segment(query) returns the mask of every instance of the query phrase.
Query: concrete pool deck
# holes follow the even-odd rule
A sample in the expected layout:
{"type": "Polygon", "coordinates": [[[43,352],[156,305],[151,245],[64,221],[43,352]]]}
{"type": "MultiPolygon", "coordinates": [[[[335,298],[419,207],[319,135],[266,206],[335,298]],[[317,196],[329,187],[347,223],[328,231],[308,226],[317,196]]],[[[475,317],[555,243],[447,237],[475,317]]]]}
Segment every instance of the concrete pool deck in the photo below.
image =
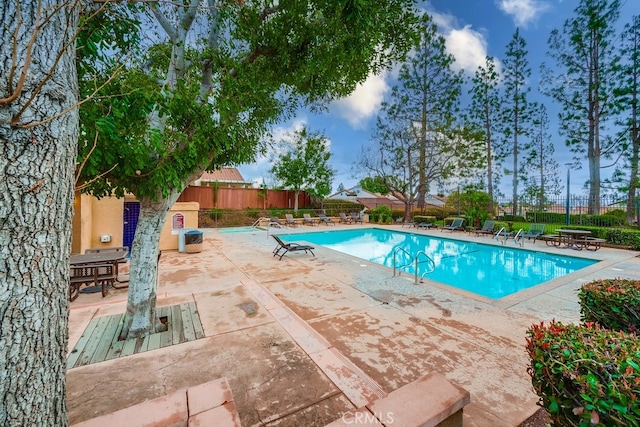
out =
{"type": "MultiPolygon", "coordinates": [[[[275,242],[264,230],[225,234],[203,228],[205,238],[201,254],[162,253],[157,305],[166,306],[195,300],[205,333],[203,339],[71,369],[67,373],[69,423],[74,424],[149,400],[226,377],[242,425],[323,426],[358,408],[358,402],[387,394],[434,371],[471,393],[471,403],[464,408],[464,426],[516,426],[538,410],[526,370],[525,331],[533,323],[554,319],[564,322],[579,322],[578,288],[592,279],[620,277],[640,280],[640,260],[637,252],[603,248],[596,252],[546,247],[545,242],[525,243],[525,248],[603,261],[571,274],[499,300],[492,300],[426,280],[417,286],[408,275],[393,278],[391,269],[317,246],[314,257],[300,253],[287,254],[281,261],[271,256],[275,242]],[[342,366],[359,376],[345,380],[337,375],[334,366],[342,366]]],[[[71,304],[68,347],[72,350],[91,318],[125,312],[127,290],[111,290],[106,299],[97,294],[83,294],[71,304]]],[[[501,245],[488,237],[475,237],[460,232],[420,231],[416,233],[501,245]]],[[[322,225],[276,231],[290,233],[361,227],[354,225],[329,227],[322,225]]],[[[391,225],[391,230],[415,231],[391,225]]]]}

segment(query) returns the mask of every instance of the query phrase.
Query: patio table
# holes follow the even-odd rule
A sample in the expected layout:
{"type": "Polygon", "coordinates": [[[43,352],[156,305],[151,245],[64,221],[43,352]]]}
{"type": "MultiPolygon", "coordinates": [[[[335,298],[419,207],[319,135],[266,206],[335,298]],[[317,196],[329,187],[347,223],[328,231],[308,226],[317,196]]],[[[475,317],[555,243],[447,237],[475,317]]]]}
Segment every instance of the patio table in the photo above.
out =
{"type": "MultiPolygon", "coordinates": [[[[115,271],[117,272],[117,263],[125,259],[127,252],[123,251],[105,251],[107,252],[88,253],[71,256],[69,263],[71,267],[113,264],[115,271]]],[[[80,289],[79,292],[84,293],[93,293],[101,291],[101,286],[97,285],[95,286],[91,286],[80,289]]],[[[116,274],[116,282],[117,280],[117,273],[116,274]]]]}
{"type": "Polygon", "coordinates": [[[558,233],[559,241],[568,247],[578,250],[582,250],[587,244],[587,238],[591,235],[590,231],[583,230],[563,229],[556,229],[556,233],[558,233]]]}

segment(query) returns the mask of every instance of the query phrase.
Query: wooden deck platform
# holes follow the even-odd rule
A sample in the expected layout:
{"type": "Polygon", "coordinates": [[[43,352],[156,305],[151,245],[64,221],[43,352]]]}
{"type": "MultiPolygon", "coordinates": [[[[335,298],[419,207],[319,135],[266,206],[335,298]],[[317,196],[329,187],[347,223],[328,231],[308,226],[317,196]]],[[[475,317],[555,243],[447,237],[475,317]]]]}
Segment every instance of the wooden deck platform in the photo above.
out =
{"type": "Polygon", "coordinates": [[[73,350],[68,357],[67,364],[68,369],[143,352],[199,339],[205,337],[204,332],[195,303],[191,302],[172,306],[162,307],[157,308],[159,318],[166,318],[167,331],[150,335],[143,338],[117,341],[122,328],[124,314],[94,318],[90,322],[73,350]]]}

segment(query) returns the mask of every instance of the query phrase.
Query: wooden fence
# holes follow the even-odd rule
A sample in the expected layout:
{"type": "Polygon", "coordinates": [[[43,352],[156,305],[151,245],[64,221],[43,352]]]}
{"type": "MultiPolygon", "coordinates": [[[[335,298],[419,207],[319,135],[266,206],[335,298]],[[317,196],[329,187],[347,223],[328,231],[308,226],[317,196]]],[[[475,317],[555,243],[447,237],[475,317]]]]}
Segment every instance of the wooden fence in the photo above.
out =
{"type": "MultiPolygon", "coordinates": [[[[288,190],[266,190],[266,195],[264,190],[253,188],[221,188],[194,186],[190,186],[183,191],[177,202],[198,202],[201,210],[206,210],[215,208],[222,209],[238,209],[255,208],[259,209],[280,208],[294,208],[295,192],[288,190]]],[[[300,192],[298,199],[298,207],[310,206],[311,202],[311,198],[304,192],[300,192]]]]}

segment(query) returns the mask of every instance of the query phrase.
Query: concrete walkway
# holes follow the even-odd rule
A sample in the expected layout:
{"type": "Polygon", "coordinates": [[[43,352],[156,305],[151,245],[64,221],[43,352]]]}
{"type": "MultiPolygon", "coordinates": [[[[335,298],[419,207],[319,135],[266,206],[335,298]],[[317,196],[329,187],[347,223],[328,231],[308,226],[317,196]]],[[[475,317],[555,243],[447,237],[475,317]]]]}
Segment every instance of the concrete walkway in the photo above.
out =
{"type": "MultiPolygon", "coordinates": [[[[549,248],[542,242],[525,244],[525,248],[597,259],[603,261],[568,276],[496,301],[428,281],[416,286],[408,276],[394,278],[390,269],[320,247],[314,257],[300,253],[288,254],[280,261],[270,255],[275,243],[264,230],[227,234],[205,229],[203,252],[197,254],[163,253],[157,305],[165,306],[195,300],[206,337],[199,340],[69,370],[67,375],[69,422],[73,424],[221,378],[227,378],[242,425],[323,426],[366,403],[435,371],[471,393],[471,402],[464,410],[465,426],[516,426],[538,409],[526,370],[528,359],[524,350],[526,328],[542,320],[579,321],[579,309],[576,294],[581,284],[594,279],[618,277],[640,279],[640,263],[635,252],[604,248],[596,252],[549,248]]],[[[126,290],[111,290],[106,299],[97,294],[83,294],[71,304],[69,328],[71,350],[93,317],[125,312],[126,290]]],[[[428,231],[419,232],[497,245],[491,238],[428,231]]],[[[332,227],[301,227],[284,232],[328,230],[358,227],[349,225],[332,227]]],[[[394,230],[410,231],[393,225],[394,230]]]]}

